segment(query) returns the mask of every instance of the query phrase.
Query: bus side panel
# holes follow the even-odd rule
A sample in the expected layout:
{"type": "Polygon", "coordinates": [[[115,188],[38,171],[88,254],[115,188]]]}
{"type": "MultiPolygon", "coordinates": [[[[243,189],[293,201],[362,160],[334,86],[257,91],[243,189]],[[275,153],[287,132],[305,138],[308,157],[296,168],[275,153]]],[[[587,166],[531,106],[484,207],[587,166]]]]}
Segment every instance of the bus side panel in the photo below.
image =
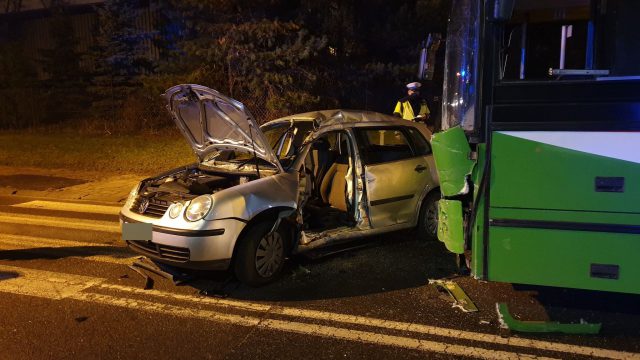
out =
{"type": "Polygon", "coordinates": [[[640,213],[640,132],[577,132],[516,131],[512,132],[494,132],[492,146],[491,207],[593,211],[640,213]]]}
{"type": "Polygon", "coordinates": [[[637,254],[640,254],[640,236],[636,234],[628,234],[524,228],[490,227],[489,268],[489,279],[494,281],[598,290],[640,294],[640,263],[637,259],[637,254]]]}
{"type": "Polygon", "coordinates": [[[640,265],[635,258],[640,252],[640,164],[638,146],[640,133],[626,132],[615,133],[559,132],[533,132],[495,132],[492,141],[488,261],[488,280],[633,293],[640,293],[640,265]]]}

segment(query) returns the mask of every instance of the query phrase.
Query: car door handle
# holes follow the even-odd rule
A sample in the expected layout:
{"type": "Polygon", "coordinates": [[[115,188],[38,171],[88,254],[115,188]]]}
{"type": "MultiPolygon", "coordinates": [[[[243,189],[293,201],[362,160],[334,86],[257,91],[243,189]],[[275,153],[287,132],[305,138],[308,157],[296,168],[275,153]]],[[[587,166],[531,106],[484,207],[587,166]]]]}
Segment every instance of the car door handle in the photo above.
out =
{"type": "Polygon", "coordinates": [[[414,168],[414,172],[415,171],[419,173],[427,169],[427,167],[423,165],[418,165],[414,168]]]}

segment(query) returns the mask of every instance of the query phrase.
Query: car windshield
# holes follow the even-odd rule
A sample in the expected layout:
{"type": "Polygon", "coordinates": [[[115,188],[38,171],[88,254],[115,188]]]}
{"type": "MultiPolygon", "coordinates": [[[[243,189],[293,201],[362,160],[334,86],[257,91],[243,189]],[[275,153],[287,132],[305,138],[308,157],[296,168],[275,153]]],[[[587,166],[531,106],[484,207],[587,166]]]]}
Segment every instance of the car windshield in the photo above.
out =
{"type": "Polygon", "coordinates": [[[279,159],[283,167],[286,168],[293,162],[298,154],[299,149],[307,135],[313,130],[313,123],[310,121],[296,121],[292,122],[281,122],[273,124],[262,125],[261,129],[274,152],[279,159]]]}
{"type": "MultiPolygon", "coordinates": [[[[295,160],[300,146],[308,134],[313,129],[313,125],[311,121],[294,121],[293,126],[291,122],[281,122],[273,124],[266,124],[261,127],[263,134],[269,145],[279,159],[283,167],[286,168],[295,160]]],[[[224,161],[241,164],[253,158],[253,154],[249,153],[231,150],[225,150],[215,153],[208,157],[205,162],[211,160],[224,161]]]]}

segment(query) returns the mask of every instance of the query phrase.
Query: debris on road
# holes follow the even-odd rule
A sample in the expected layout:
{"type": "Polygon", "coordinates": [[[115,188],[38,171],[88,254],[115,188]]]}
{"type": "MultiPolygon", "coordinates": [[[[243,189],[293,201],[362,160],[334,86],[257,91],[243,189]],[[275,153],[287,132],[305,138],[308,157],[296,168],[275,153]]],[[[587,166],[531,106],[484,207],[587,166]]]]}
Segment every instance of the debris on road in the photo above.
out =
{"type": "Polygon", "coordinates": [[[501,328],[520,332],[549,333],[553,332],[557,333],[574,334],[599,334],[601,327],[601,323],[588,323],[581,319],[579,323],[562,323],[554,321],[523,321],[515,319],[510,313],[506,303],[496,303],[496,308],[500,325],[501,328]]]}
{"type": "Polygon", "coordinates": [[[149,276],[135,266],[137,264],[135,263],[133,264],[128,266],[129,268],[137,273],[145,279],[145,283],[144,288],[146,290],[152,289],[154,284],[154,280],[149,276]]]}
{"type": "Polygon", "coordinates": [[[186,274],[175,268],[171,266],[155,262],[145,257],[140,257],[139,260],[135,262],[129,267],[133,269],[134,267],[149,271],[154,274],[158,275],[171,281],[177,286],[185,283],[189,281],[193,280],[193,276],[186,274]]]}
{"type": "Polygon", "coordinates": [[[440,290],[444,290],[454,300],[453,307],[459,308],[464,312],[478,312],[479,310],[473,302],[459,285],[453,281],[447,280],[436,280],[430,279],[428,283],[440,290]]]}
{"type": "Polygon", "coordinates": [[[298,265],[293,271],[293,276],[294,278],[307,276],[307,275],[311,274],[311,271],[307,268],[301,265],[298,265]]]}

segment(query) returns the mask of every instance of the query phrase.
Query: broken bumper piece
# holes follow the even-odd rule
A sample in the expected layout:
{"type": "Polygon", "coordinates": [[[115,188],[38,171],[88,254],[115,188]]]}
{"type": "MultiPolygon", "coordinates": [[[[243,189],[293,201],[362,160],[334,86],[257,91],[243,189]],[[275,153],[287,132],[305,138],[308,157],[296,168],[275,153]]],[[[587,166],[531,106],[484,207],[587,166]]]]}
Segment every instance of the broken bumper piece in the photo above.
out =
{"type": "Polygon", "coordinates": [[[549,333],[553,332],[557,333],[574,334],[598,334],[601,328],[601,324],[597,323],[596,324],[583,322],[582,319],[580,323],[561,323],[553,321],[523,321],[514,319],[509,312],[507,304],[503,303],[497,303],[496,308],[501,328],[519,332],[542,333],[549,333]]]}

